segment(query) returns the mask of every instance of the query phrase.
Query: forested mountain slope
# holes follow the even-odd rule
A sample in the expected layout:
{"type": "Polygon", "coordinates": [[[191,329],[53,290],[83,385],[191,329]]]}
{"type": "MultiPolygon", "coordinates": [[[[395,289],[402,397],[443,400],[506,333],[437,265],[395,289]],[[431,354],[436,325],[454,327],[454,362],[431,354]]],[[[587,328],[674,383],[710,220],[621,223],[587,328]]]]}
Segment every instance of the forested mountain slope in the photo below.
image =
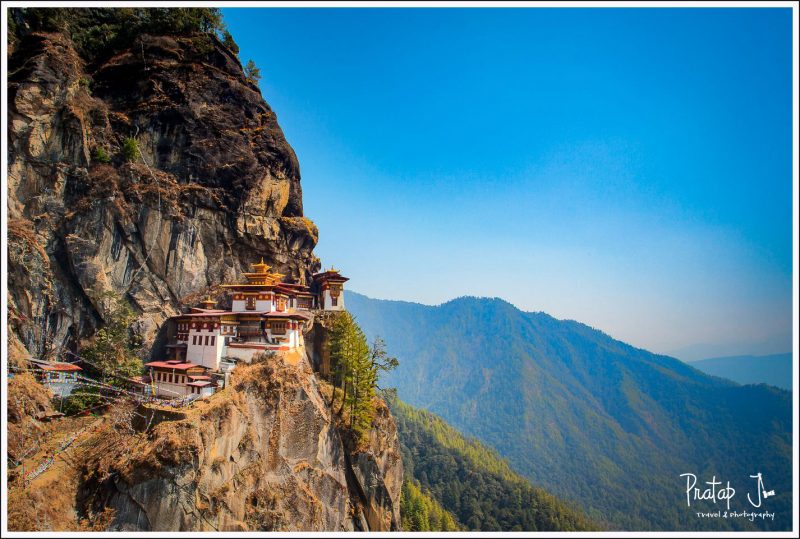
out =
{"type": "Polygon", "coordinates": [[[614,529],[790,529],[791,525],[791,440],[792,414],[790,393],[766,385],[744,386],[706,375],[683,362],[630,346],[581,323],[555,319],[543,313],[527,313],[500,299],[460,298],[435,307],[396,301],[375,300],[348,291],[345,303],[368,335],[381,335],[401,366],[385,378],[384,385],[396,387],[403,402],[435,412],[455,428],[495,448],[520,474],[558,496],[576,502],[592,518],[609,522],[614,529]],[[751,509],[743,492],[753,487],[749,476],[760,472],[776,495],[764,501],[764,507],[775,514],[775,520],[719,519],[697,518],[696,511],[714,510],[720,506],[704,501],[687,508],[683,473],[695,473],[700,485],[714,476],[730,482],[741,493],[731,503],[731,509],[751,509]]]}
{"type": "MultiPolygon", "coordinates": [[[[406,476],[445,509],[454,516],[459,525],[469,530],[482,531],[567,531],[599,529],[599,525],[591,522],[579,511],[565,504],[542,489],[533,487],[529,482],[511,470],[506,462],[493,451],[476,440],[464,437],[439,417],[427,411],[416,409],[394,398],[387,398],[397,425],[406,476]]],[[[404,516],[407,520],[428,521],[428,511],[411,508],[404,516]]]]}

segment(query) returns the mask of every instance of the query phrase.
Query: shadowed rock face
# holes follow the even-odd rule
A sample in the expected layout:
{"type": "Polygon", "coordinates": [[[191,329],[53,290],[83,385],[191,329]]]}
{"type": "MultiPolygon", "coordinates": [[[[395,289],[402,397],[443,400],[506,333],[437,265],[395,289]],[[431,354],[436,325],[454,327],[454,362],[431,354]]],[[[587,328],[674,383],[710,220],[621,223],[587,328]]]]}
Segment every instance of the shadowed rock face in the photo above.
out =
{"type": "Polygon", "coordinates": [[[140,313],[138,327],[148,351],[164,318],[177,313],[181,298],[202,294],[213,284],[234,280],[261,256],[279,272],[303,280],[320,267],[313,252],[318,233],[314,224],[303,216],[299,165],[273,114],[256,87],[245,80],[239,60],[212,36],[178,37],[141,35],[130,48],[89,69],[67,36],[59,33],[32,33],[17,43],[9,60],[9,298],[11,326],[29,353],[38,356],[72,348],[101,325],[106,306],[94,298],[109,290],[125,295],[140,313]],[[142,157],[126,161],[122,147],[128,137],[136,139],[142,157]],[[96,155],[99,148],[110,156],[108,164],[96,155]]]}

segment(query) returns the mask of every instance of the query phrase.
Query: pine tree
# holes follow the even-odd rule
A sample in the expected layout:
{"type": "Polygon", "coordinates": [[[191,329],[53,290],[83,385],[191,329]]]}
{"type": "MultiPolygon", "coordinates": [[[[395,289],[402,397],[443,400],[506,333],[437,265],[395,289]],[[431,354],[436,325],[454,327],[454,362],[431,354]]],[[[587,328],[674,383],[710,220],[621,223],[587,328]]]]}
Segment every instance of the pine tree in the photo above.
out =
{"type": "Polygon", "coordinates": [[[338,392],[332,394],[331,408],[341,419],[347,411],[347,424],[360,440],[369,429],[374,415],[374,399],[378,383],[379,372],[391,369],[397,366],[397,359],[388,356],[384,342],[378,337],[370,347],[364,334],[350,313],[345,311],[337,315],[330,333],[329,347],[334,385],[341,389],[341,401],[336,411],[335,404],[338,392]]]}
{"type": "Polygon", "coordinates": [[[257,67],[254,61],[250,58],[244,68],[245,77],[247,81],[253,84],[257,84],[261,78],[260,68],[257,67]]]}

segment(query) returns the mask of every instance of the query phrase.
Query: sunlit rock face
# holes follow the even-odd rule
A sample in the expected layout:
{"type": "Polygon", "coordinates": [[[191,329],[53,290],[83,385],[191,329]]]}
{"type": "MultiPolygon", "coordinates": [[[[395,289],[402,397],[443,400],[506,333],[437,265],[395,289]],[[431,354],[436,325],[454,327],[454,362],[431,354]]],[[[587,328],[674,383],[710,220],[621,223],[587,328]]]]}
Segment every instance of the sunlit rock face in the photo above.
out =
{"type": "Polygon", "coordinates": [[[88,66],[68,37],[60,33],[30,33],[16,44],[9,59],[9,299],[11,327],[31,355],[40,356],[72,349],[100,325],[107,305],[99,299],[106,290],[126,296],[139,313],[138,328],[148,354],[163,320],[177,312],[183,300],[205,293],[212,285],[236,279],[261,257],[288,278],[307,279],[320,265],[312,251],[317,241],[317,227],[303,215],[299,165],[272,112],[255,85],[246,82],[239,59],[213,37],[139,36],[128,49],[88,66]],[[125,157],[125,139],[135,139],[141,156],[125,157]]]}

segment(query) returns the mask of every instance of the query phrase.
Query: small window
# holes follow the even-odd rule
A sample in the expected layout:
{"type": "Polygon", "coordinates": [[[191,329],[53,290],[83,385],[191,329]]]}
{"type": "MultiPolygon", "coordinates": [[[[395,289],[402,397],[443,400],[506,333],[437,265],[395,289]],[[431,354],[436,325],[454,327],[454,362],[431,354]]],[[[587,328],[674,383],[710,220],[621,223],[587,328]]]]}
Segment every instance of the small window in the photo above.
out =
{"type": "Polygon", "coordinates": [[[337,306],[338,304],[338,297],[333,297],[332,296],[331,301],[332,306],[337,306]]]}
{"type": "Polygon", "coordinates": [[[211,346],[214,346],[215,344],[215,336],[211,336],[211,346]]]}

